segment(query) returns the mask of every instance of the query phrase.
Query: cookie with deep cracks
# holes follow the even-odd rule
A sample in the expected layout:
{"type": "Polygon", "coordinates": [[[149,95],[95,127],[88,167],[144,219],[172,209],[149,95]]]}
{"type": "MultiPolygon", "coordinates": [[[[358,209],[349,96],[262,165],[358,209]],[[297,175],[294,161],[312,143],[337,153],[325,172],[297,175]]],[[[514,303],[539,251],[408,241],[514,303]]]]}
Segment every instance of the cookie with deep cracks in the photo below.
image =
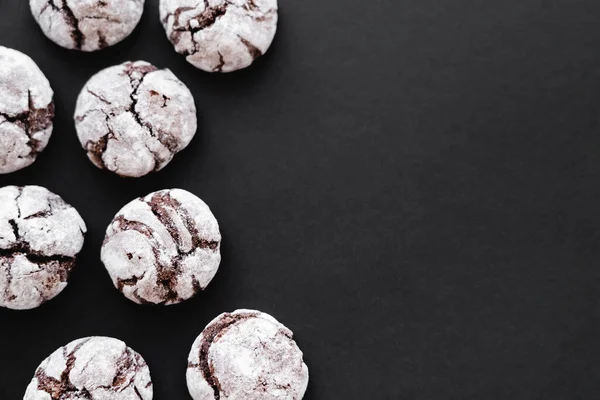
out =
{"type": "Polygon", "coordinates": [[[210,322],[194,343],[188,357],[187,383],[190,394],[194,400],[217,400],[221,399],[238,400],[301,400],[307,388],[309,376],[307,367],[303,360],[303,354],[295,342],[291,331],[268,314],[252,310],[238,310],[234,312],[222,314],[210,322]]]}
{"type": "Polygon", "coordinates": [[[30,8],[33,16],[45,35],[55,43],[65,48],[89,52],[98,50],[118,43],[130,35],[139,22],[143,13],[145,0],[29,0],[30,8]]]}
{"type": "Polygon", "coordinates": [[[142,356],[130,348],[123,342],[117,339],[106,337],[90,337],[76,340],[58,349],[42,362],[37,369],[33,378],[26,390],[23,400],[69,400],[74,399],[151,400],[153,396],[153,389],[149,369],[142,356]]]}
{"type": "Polygon", "coordinates": [[[53,92],[47,79],[43,73],[32,59],[19,51],[0,46],[0,91],[2,95],[0,99],[0,174],[10,173],[19,170],[32,164],[40,153],[45,149],[52,134],[54,113],[53,92]]]}
{"type": "Polygon", "coordinates": [[[0,306],[19,310],[35,308],[58,295],[67,285],[69,275],[75,264],[75,259],[83,245],[86,226],[78,212],[57,195],[40,186],[7,186],[0,189],[0,265],[0,306]]]}
{"type": "Polygon", "coordinates": [[[210,72],[230,72],[248,67],[259,57],[267,52],[275,36],[278,20],[278,7],[277,0],[160,0],[160,18],[167,35],[177,52],[186,56],[187,61],[199,69],[210,72]]]}
{"type": "Polygon", "coordinates": [[[221,236],[218,223],[208,206],[200,199],[187,191],[179,189],[158,191],[132,201],[121,209],[108,227],[101,251],[101,258],[116,287],[129,299],[140,304],[176,304],[188,299],[207,287],[217,272],[221,258],[220,252],[221,236]]]}
{"type": "Polygon", "coordinates": [[[102,70],[95,75],[86,83],[77,100],[74,118],[78,137],[88,157],[98,168],[106,169],[124,177],[139,177],[164,168],[176,154],[188,146],[196,132],[197,124],[196,109],[193,96],[187,87],[168,69],[160,69],[144,61],[125,63],[102,70]]]}

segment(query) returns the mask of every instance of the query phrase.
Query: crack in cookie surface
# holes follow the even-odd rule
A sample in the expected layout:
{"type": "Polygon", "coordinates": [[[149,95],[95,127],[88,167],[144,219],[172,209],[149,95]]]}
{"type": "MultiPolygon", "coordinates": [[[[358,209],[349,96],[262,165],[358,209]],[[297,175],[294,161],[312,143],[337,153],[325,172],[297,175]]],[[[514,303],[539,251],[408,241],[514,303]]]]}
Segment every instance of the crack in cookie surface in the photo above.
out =
{"type": "Polygon", "coordinates": [[[141,356],[116,338],[91,337],[77,340],[57,350],[51,355],[39,366],[23,400],[34,400],[40,398],[38,393],[45,393],[53,400],[109,398],[130,398],[134,396],[141,400],[150,400],[152,396],[152,385],[147,365],[141,356]],[[56,371],[56,363],[65,365],[62,370],[56,371]],[[57,372],[61,373],[56,377],[57,372]]]}
{"type": "Polygon", "coordinates": [[[257,316],[257,313],[246,313],[232,314],[226,313],[217,321],[205,329],[203,333],[203,339],[201,343],[199,356],[200,364],[198,365],[188,365],[188,367],[196,367],[200,369],[205,380],[213,390],[215,400],[220,400],[220,396],[222,389],[217,378],[214,374],[213,368],[211,368],[209,360],[209,354],[210,348],[214,341],[220,336],[222,336],[225,331],[241,321],[257,316]]]}

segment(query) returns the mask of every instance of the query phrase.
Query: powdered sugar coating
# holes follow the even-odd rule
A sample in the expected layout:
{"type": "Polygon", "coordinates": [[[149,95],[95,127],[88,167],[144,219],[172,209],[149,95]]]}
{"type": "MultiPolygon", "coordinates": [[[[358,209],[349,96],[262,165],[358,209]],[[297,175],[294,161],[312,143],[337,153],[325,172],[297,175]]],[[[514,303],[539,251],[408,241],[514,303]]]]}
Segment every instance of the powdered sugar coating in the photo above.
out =
{"type": "Polygon", "coordinates": [[[83,246],[86,226],[78,212],[58,196],[39,186],[8,186],[0,189],[0,262],[0,306],[15,309],[29,309],[34,308],[55,297],[66,287],[69,274],[75,263],[75,258],[83,246]]]}
{"type": "Polygon", "coordinates": [[[144,0],[29,0],[32,14],[46,36],[51,40],[62,47],[90,52],[114,45],[129,36],[140,21],[144,7],[144,0]]]}
{"type": "Polygon", "coordinates": [[[27,389],[23,400],[82,400],[86,399],[103,400],[150,400],[154,397],[149,368],[143,358],[120,340],[106,337],[90,337],[76,340],[57,350],[41,363],[27,389]]]}
{"type": "Polygon", "coordinates": [[[38,154],[45,149],[51,136],[53,125],[52,121],[54,116],[53,92],[48,81],[43,73],[32,59],[19,51],[0,46],[0,91],[2,95],[0,99],[0,174],[9,173],[31,165],[36,159],[38,154]]]}
{"type": "Polygon", "coordinates": [[[217,221],[207,205],[200,198],[180,188],[155,192],[132,201],[119,211],[107,229],[106,236],[101,252],[101,258],[115,285],[125,296],[136,303],[175,304],[190,298],[208,285],[218,270],[221,258],[220,251],[221,237],[217,221]]]}
{"type": "Polygon", "coordinates": [[[303,360],[303,354],[294,341],[292,332],[268,314],[252,310],[238,310],[234,312],[222,314],[210,322],[194,343],[188,357],[187,383],[190,394],[194,400],[298,400],[303,398],[308,384],[308,369],[303,360]]]}
{"type": "Polygon", "coordinates": [[[277,29],[278,15],[277,0],[160,0],[160,18],[168,37],[177,52],[185,55],[188,62],[200,69],[210,72],[229,72],[245,68],[252,64],[256,58],[266,53],[274,38],[277,29]]]}
{"type": "Polygon", "coordinates": [[[78,97],[75,114],[75,123],[78,137],[90,160],[99,168],[105,168],[122,176],[131,177],[139,177],[163,168],[171,161],[175,154],[187,147],[194,136],[197,128],[196,108],[192,94],[186,86],[168,69],[160,70],[145,61],[129,62],[102,70],[91,78],[86,84],[78,97]]]}

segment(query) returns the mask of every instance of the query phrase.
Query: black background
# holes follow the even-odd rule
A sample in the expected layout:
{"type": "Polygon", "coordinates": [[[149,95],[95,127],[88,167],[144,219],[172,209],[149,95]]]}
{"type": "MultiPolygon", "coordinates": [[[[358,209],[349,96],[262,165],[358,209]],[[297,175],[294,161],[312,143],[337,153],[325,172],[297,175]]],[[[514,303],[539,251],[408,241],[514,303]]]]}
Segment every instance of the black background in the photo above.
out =
{"type": "Polygon", "coordinates": [[[158,20],[157,1],[148,0],[143,20],[130,38],[115,47],[89,55],[65,50],[47,40],[33,20],[26,0],[0,0],[0,44],[28,53],[46,74],[54,87],[57,110],[55,130],[48,148],[30,168],[0,178],[0,185],[43,184],[79,209],[90,230],[68,289],[40,309],[26,312],[0,310],[0,399],[20,399],[39,362],[58,347],[80,336],[107,335],[122,339],[143,355],[151,367],[157,400],[189,399],[185,383],[186,356],[195,337],[216,314],[238,308],[254,308],[270,313],[293,330],[312,374],[306,399],[600,399],[600,132],[600,3],[592,0],[380,0],[280,1],[280,29],[270,52],[249,69],[229,75],[211,75],[195,69],[173,51],[158,20]],[[76,97],[84,82],[101,68],[139,58],[170,69],[194,92],[202,127],[191,145],[160,173],[129,181],[93,167],[77,142],[72,119],[76,97]],[[208,202],[219,220],[224,237],[222,266],[209,288],[188,303],[167,307],[139,307],[116,292],[98,257],[105,228],[119,208],[135,197],[173,186],[190,190],[208,202]]]}

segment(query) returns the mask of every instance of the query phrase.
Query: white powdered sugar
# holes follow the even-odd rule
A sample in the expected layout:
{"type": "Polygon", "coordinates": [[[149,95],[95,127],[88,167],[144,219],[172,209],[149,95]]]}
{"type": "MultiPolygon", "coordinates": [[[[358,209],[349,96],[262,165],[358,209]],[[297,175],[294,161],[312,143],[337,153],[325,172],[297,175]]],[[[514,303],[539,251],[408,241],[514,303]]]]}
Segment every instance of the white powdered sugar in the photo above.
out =
{"type": "Polygon", "coordinates": [[[52,121],[54,116],[53,92],[48,81],[43,73],[32,59],[19,51],[0,46],[0,173],[10,173],[28,166],[34,162],[38,154],[45,149],[51,136],[53,125],[52,121]]]}
{"type": "Polygon", "coordinates": [[[41,186],[8,186],[0,189],[0,265],[0,306],[15,309],[29,309],[34,308],[55,297],[66,287],[69,274],[75,263],[75,258],[83,246],[86,226],[78,212],[59,197],[41,186]]]}
{"type": "Polygon", "coordinates": [[[234,312],[222,314],[210,322],[194,343],[188,357],[187,381],[189,392],[194,400],[301,400],[307,388],[309,376],[307,367],[303,360],[303,354],[294,341],[292,332],[268,314],[252,310],[238,310],[234,312]]]}
{"type": "Polygon", "coordinates": [[[90,52],[114,45],[129,36],[139,22],[143,13],[144,5],[144,0],[29,0],[32,14],[46,36],[51,40],[62,47],[90,52]]]}
{"type": "Polygon", "coordinates": [[[210,72],[229,72],[245,68],[252,64],[256,58],[266,53],[274,38],[277,29],[278,15],[277,0],[160,0],[160,18],[168,37],[177,52],[185,55],[190,63],[200,69],[210,72]]]}
{"type": "Polygon", "coordinates": [[[87,82],[78,97],[75,114],[75,121],[78,137],[89,158],[97,167],[106,169],[126,177],[139,177],[163,168],[171,161],[175,154],[187,147],[196,133],[197,125],[196,109],[191,91],[168,69],[160,70],[145,61],[129,62],[100,71],[87,82]]]}
{"type": "Polygon", "coordinates": [[[208,285],[218,270],[221,258],[220,251],[221,237],[217,221],[207,205],[195,195],[180,189],[171,189],[152,193],[143,198],[133,200],[119,211],[108,228],[101,252],[101,258],[115,285],[125,296],[136,303],[175,304],[190,298],[208,285]]]}
{"type": "Polygon", "coordinates": [[[149,368],[143,358],[120,340],[106,337],[90,337],[76,340],[57,350],[41,363],[27,389],[23,400],[81,400],[86,399],[109,400],[151,400],[153,396],[153,391],[149,368]]]}

